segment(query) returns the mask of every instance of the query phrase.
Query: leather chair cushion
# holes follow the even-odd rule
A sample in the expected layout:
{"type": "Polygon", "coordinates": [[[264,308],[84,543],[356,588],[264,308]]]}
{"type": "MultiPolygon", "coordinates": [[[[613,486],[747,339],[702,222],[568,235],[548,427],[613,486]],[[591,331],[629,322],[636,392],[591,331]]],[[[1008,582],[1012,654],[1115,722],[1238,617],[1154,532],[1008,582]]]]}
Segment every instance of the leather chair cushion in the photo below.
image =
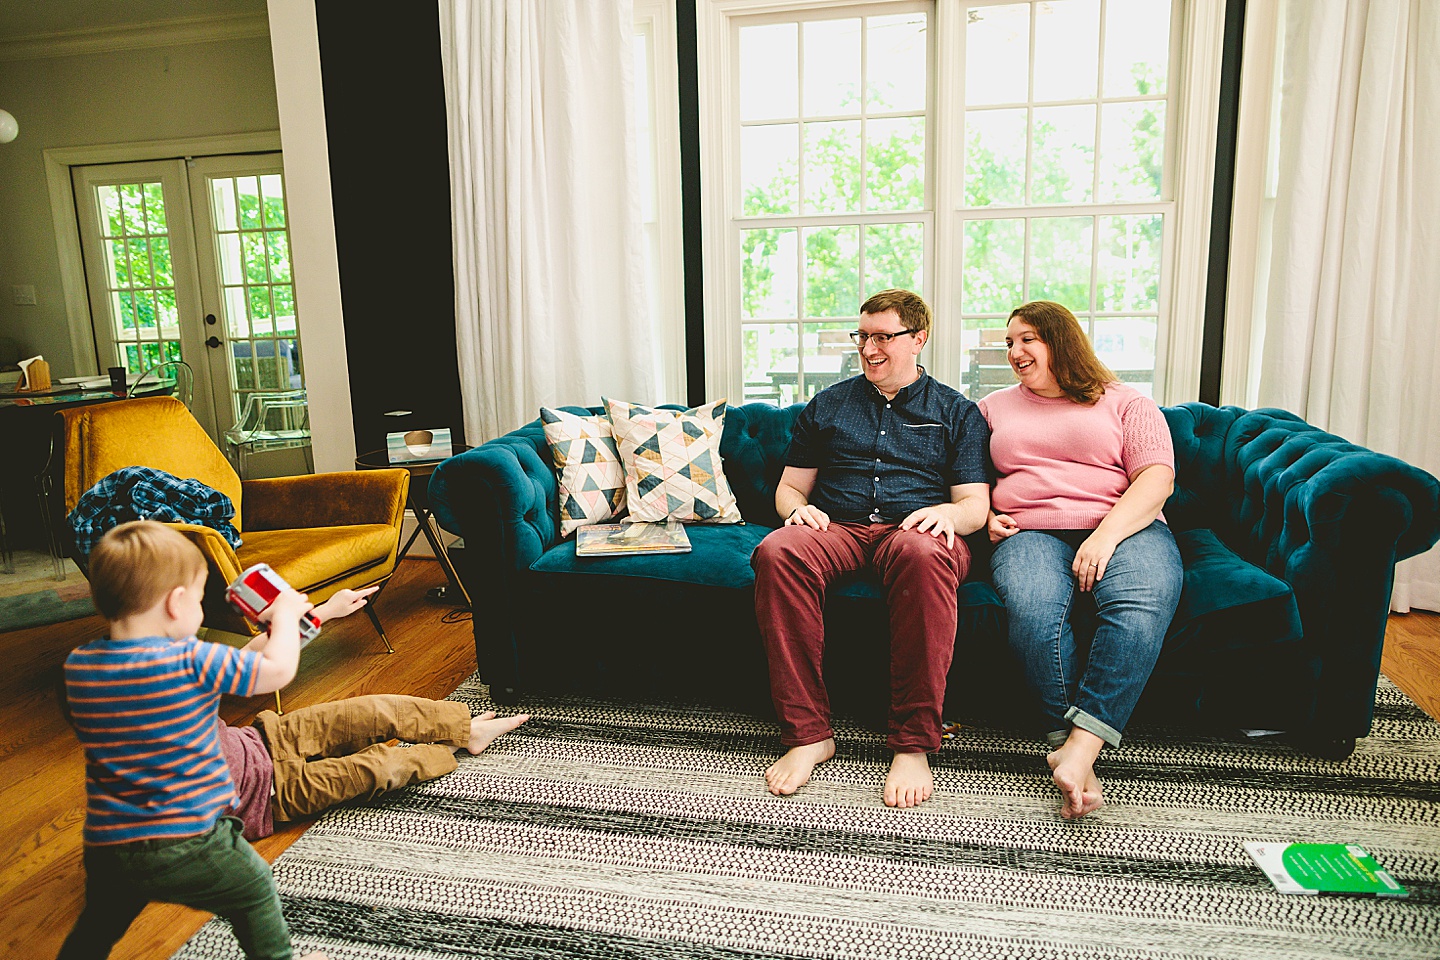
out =
{"type": "Polygon", "coordinates": [[[309,594],[312,601],[319,602],[335,591],[326,589],[353,575],[384,563],[396,548],[396,528],[389,524],[361,524],[303,529],[247,532],[237,555],[243,568],[258,562],[266,562],[282,577],[299,591],[309,594]]]}

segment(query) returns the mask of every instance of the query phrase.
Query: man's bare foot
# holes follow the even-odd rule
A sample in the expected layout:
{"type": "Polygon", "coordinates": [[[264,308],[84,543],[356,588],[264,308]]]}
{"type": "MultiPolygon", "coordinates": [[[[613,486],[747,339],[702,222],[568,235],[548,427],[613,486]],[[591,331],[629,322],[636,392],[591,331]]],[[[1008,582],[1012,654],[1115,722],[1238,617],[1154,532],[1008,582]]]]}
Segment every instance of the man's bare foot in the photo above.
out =
{"type": "Polygon", "coordinates": [[[917,806],[930,798],[933,792],[933,779],[926,752],[895,752],[885,783],[883,797],[886,806],[905,808],[917,806]]]}
{"type": "Polygon", "coordinates": [[[777,796],[792,794],[809,780],[815,766],[832,758],[835,753],[835,742],[833,737],[819,742],[790,748],[783,756],[766,770],[764,775],[769,792],[777,796]]]}
{"type": "Polygon", "coordinates": [[[529,714],[522,714],[498,719],[494,711],[486,711],[480,715],[472,718],[470,738],[466,748],[470,754],[479,754],[484,750],[497,738],[513,730],[531,718],[529,714]]]}
{"type": "Polygon", "coordinates": [[[1068,819],[1078,819],[1100,808],[1104,803],[1101,785],[1092,767],[1104,741],[1097,736],[1079,728],[1072,728],[1071,734],[1062,746],[1047,756],[1047,762],[1052,771],[1052,777],[1063,799],[1061,817],[1068,819]]]}

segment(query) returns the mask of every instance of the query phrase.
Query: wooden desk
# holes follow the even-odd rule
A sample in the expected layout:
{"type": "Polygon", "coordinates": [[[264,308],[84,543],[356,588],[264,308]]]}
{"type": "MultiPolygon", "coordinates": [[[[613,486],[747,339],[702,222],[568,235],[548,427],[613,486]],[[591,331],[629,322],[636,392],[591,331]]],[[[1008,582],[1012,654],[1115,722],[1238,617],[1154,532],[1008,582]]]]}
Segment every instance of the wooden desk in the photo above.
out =
{"type": "Polygon", "coordinates": [[[61,518],[54,515],[50,493],[59,471],[60,458],[55,453],[63,448],[63,439],[57,438],[58,424],[52,414],[66,408],[125,399],[107,390],[83,391],[70,385],[48,391],[17,393],[0,393],[0,446],[5,452],[3,469],[0,473],[0,569],[10,570],[10,542],[32,542],[41,534],[56,564],[56,579],[63,579],[61,518]],[[5,499],[8,493],[15,496],[7,515],[5,499]],[[22,486],[24,500],[33,508],[20,511],[22,486]]]}

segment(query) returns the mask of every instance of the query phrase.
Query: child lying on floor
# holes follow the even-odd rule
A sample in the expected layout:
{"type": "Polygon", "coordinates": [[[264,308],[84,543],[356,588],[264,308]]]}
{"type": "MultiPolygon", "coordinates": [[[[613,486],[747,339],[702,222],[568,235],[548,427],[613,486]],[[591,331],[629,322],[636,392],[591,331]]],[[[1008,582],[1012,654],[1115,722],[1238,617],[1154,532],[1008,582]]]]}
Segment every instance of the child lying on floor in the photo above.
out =
{"type": "MultiPolygon", "coordinates": [[[[472,718],[466,704],[398,695],[371,695],[312,705],[282,714],[261,711],[253,726],[237,728],[220,723],[220,737],[237,797],[232,813],[244,823],[244,837],[251,841],[272,835],[275,823],[315,815],[346,800],[364,799],[448,774],[458,767],[454,751],[462,748],[475,755],[483,751],[492,741],[530,719],[528,713],[499,719],[491,710],[472,718]],[[409,748],[387,744],[393,738],[410,743],[409,748]]],[[[322,622],[357,611],[377,588],[341,591],[313,609],[322,622]]],[[[244,649],[263,650],[269,638],[262,633],[244,649]]]]}

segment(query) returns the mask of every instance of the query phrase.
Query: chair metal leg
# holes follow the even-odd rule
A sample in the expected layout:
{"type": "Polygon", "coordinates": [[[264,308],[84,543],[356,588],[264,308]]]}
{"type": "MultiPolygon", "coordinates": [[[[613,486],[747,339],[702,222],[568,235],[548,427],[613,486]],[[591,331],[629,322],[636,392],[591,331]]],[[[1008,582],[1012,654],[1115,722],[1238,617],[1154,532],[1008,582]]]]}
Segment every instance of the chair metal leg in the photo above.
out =
{"type": "Polygon", "coordinates": [[[284,710],[281,701],[280,691],[276,690],[274,694],[275,702],[275,709],[277,714],[283,714],[284,710]]]}
{"type": "Polygon", "coordinates": [[[46,471],[37,478],[37,497],[41,519],[45,527],[48,547],[54,571],[54,579],[61,581],[66,579],[62,549],[56,530],[51,508],[51,483],[47,465],[46,471]]]}
{"type": "MultiPolygon", "coordinates": [[[[367,603],[363,608],[386,647],[387,654],[393,654],[395,651],[388,638],[372,603],[367,603]]],[[[374,595],[370,599],[374,601],[374,595]]]]}

